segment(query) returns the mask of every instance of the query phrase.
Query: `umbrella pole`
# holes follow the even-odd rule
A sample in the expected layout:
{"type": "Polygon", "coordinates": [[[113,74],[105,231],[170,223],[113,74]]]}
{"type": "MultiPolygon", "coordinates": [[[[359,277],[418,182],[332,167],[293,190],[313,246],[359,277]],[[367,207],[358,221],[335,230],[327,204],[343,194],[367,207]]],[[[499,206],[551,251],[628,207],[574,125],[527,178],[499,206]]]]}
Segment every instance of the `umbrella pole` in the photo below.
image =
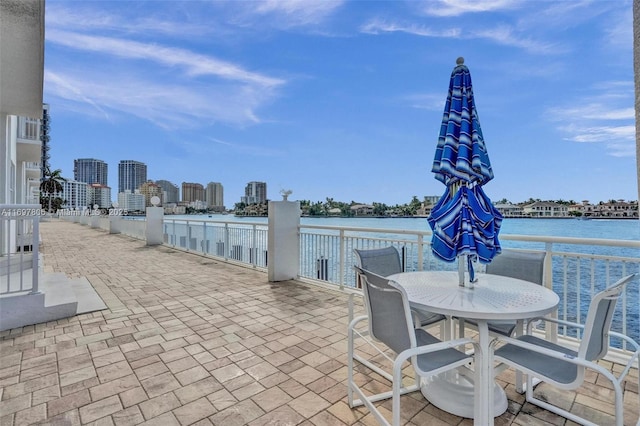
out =
{"type": "Polygon", "coordinates": [[[464,287],[464,286],[465,278],[464,280],[465,273],[465,269],[466,259],[467,255],[461,255],[459,256],[458,257],[458,268],[459,282],[459,286],[464,287]]]}

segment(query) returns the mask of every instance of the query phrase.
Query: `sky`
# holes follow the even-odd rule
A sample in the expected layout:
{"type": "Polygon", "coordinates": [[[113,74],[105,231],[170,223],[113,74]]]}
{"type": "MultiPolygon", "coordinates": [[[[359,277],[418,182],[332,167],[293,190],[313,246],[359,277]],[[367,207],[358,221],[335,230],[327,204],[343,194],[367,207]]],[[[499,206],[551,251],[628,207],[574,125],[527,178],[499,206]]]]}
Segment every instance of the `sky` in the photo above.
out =
{"type": "Polygon", "coordinates": [[[637,168],[635,153],[632,0],[563,1],[461,0],[394,1],[338,0],[175,1],[46,1],[44,101],[51,106],[51,167],[73,179],[73,159],[95,158],[108,162],[112,199],[117,199],[117,167],[120,160],[136,160],[148,164],[148,179],[175,182],[222,183],[227,208],[239,202],[249,181],[267,182],[268,199],[280,200],[280,191],[292,190],[291,200],[402,204],[445,192],[431,171],[451,73],[460,55],[470,70],[478,115],[495,177],[483,189],[494,202],[505,199],[515,203],[533,199],[582,201],[637,200],[637,168]]]}

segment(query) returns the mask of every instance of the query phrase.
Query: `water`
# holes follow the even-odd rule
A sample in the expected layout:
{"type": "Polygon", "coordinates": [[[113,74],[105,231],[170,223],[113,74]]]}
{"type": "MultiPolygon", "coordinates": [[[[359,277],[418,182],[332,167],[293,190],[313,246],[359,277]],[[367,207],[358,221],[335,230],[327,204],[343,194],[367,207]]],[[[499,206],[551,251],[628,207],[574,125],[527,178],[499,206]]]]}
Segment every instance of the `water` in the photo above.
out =
{"type": "MultiPolygon", "coordinates": [[[[566,219],[527,219],[509,218],[503,220],[500,235],[510,234],[517,235],[531,235],[561,237],[590,238],[640,241],[640,220],[614,219],[596,219],[588,220],[566,219]]],[[[354,227],[361,227],[383,229],[403,229],[408,230],[431,231],[426,218],[347,218],[301,217],[301,224],[354,227]]],[[[166,215],[165,220],[202,220],[220,222],[234,222],[267,223],[267,217],[245,217],[230,215],[215,214],[210,217],[206,215],[166,215]]]]}

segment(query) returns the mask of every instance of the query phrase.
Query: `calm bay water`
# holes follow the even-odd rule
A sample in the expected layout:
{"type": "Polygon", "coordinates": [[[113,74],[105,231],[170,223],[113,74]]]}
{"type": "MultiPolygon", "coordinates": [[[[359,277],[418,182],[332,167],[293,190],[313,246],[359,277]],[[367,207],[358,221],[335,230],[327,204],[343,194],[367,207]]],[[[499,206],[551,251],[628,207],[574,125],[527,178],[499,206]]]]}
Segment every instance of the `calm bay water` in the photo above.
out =
{"type": "MultiPolygon", "coordinates": [[[[567,219],[526,219],[511,218],[503,220],[500,235],[510,234],[517,235],[532,235],[561,237],[592,238],[640,241],[640,220],[612,219],[595,219],[589,220],[567,219]]],[[[382,229],[394,229],[431,231],[426,218],[343,218],[301,217],[301,224],[373,228],[382,229]]],[[[189,220],[203,220],[221,222],[234,222],[267,223],[267,217],[238,217],[231,215],[214,214],[216,215],[167,215],[164,219],[189,220]]]]}

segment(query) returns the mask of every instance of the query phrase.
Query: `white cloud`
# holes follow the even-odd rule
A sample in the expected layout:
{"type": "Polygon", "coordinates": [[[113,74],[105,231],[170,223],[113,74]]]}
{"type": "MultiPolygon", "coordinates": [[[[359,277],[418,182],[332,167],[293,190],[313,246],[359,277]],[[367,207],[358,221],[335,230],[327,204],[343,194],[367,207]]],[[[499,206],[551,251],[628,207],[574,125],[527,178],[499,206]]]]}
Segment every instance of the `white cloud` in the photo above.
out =
{"type": "Polygon", "coordinates": [[[314,25],[323,21],[337,10],[345,2],[342,0],[263,0],[259,2],[249,2],[248,6],[253,13],[260,15],[268,15],[272,17],[276,26],[288,27],[310,25],[314,25]]]}
{"type": "Polygon", "coordinates": [[[436,94],[414,94],[403,97],[403,101],[409,104],[412,108],[421,109],[432,111],[444,111],[445,102],[446,98],[444,98],[442,94],[434,95],[436,94]]]}
{"type": "Polygon", "coordinates": [[[375,19],[361,26],[360,30],[362,33],[377,34],[391,32],[402,32],[419,36],[427,37],[448,38],[461,38],[461,30],[458,28],[451,28],[443,30],[436,30],[423,25],[413,24],[402,24],[375,19]]]}
{"type": "Polygon", "coordinates": [[[537,41],[531,38],[522,37],[513,27],[506,25],[495,26],[489,29],[483,29],[479,26],[475,28],[461,28],[455,27],[440,29],[435,29],[429,26],[412,23],[405,24],[378,19],[373,19],[360,27],[361,33],[374,34],[401,32],[423,37],[463,39],[469,40],[474,39],[486,39],[501,45],[510,46],[520,48],[533,53],[560,53],[560,50],[554,44],[537,41]]]}
{"type": "Polygon", "coordinates": [[[606,148],[607,154],[616,157],[631,157],[635,155],[635,111],[633,106],[632,92],[624,91],[628,84],[619,82],[604,82],[599,85],[600,89],[608,89],[601,94],[596,94],[589,98],[574,100],[575,105],[565,107],[561,106],[552,108],[547,111],[548,120],[555,122],[558,130],[565,135],[565,139],[577,143],[596,143],[603,144],[606,148]]]}
{"type": "Polygon", "coordinates": [[[511,0],[484,0],[480,1],[476,0],[428,0],[422,2],[422,12],[428,15],[443,17],[449,17],[458,16],[469,13],[475,13],[490,12],[500,10],[511,9],[518,3],[511,0]]]}
{"type": "Polygon", "coordinates": [[[283,84],[283,80],[248,71],[237,65],[208,56],[191,52],[184,49],[162,46],[157,44],[145,43],[108,37],[86,35],[65,31],[53,30],[47,32],[46,37],[47,41],[78,50],[96,52],[123,58],[153,61],[166,66],[183,67],[188,75],[211,75],[226,79],[258,84],[262,86],[271,87],[283,84]]]}
{"type": "Polygon", "coordinates": [[[45,98],[50,102],[54,102],[68,110],[94,117],[113,119],[125,116],[135,116],[153,123],[161,128],[170,129],[196,127],[219,122],[241,126],[261,122],[256,111],[274,95],[269,90],[236,84],[180,84],[180,82],[156,81],[125,72],[121,73],[84,69],[72,70],[47,70],[45,74],[45,98]]]}

